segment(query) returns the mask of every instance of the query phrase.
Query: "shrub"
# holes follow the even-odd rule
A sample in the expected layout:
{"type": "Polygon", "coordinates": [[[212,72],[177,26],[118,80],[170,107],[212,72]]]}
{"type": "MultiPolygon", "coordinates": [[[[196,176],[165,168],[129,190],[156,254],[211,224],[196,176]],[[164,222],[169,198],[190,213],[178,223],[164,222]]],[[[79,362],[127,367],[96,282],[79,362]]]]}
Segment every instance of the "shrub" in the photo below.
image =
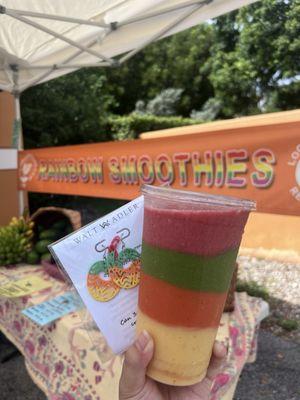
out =
{"type": "Polygon", "coordinates": [[[277,325],[278,325],[284,329],[288,331],[292,331],[298,329],[298,322],[296,320],[290,319],[280,319],[277,321],[277,325]]]}
{"type": "Polygon", "coordinates": [[[138,137],[140,133],[156,130],[164,129],[188,125],[199,124],[201,121],[188,118],[184,118],[176,116],[164,117],[166,116],[143,115],[135,113],[125,116],[118,116],[114,115],[110,116],[107,120],[107,128],[110,132],[113,139],[118,140],[134,139],[138,137]]]}
{"type": "Polygon", "coordinates": [[[162,91],[146,104],[143,100],[139,100],[136,104],[135,109],[136,113],[143,114],[161,116],[172,116],[176,115],[176,106],[180,99],[183,89],[169,88],[162,91]]]}
{"type": "Polygon", "coordinates": [[[267,291],[267,289],[253,281],[247,282],[243,281],[239,281],[237,284],[236,291],[239,292],[246,292],[251,296],[259,297],[265,299],[263,300],[268,300],[269,298],[269,294],[267,291]]]}

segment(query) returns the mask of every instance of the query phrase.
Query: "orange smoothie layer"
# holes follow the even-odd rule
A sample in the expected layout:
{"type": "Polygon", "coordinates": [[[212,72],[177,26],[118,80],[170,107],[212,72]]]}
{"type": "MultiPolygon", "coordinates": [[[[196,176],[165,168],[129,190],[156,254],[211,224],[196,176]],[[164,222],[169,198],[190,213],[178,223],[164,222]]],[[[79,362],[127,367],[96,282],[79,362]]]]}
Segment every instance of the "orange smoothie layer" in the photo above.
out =
{"type": "Polygon", "coordinates": [[[139,308],[137,322],[137,333],[144,329],[148,331],[153,338],[155,345],[155,350],[153,359],[148,368],[147,375],[156,380],[163,383],[180,386],[191,385],[200,381],[205,377],[211,354],[212,348],[217,332],[217,328],[204,328],[200,329],[168,326],[158,322],[146,315],[139,308]]]}
{"type": "Polygon", "coordinates": [[[227,293],[219,293],[196,291],[180,288],[162,280],[153,277],[142,272],[140,286],[139,307],[144,313],[153,319],[164,324],[192,328],[208,328],[212,327],[217,328],[223,311],[227,293]]]}

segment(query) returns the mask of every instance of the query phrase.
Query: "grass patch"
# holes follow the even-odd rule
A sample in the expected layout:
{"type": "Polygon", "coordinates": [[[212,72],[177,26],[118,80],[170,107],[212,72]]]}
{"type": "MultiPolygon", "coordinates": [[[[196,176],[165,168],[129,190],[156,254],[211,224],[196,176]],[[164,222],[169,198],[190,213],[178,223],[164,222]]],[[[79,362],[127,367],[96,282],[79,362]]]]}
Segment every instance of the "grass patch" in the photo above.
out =
{"type": "Polygon", "coordinates": [[[247,281],[239,281],[237,282],[236,291],[239,292],[246,292],[251,296],[253,296],[261,298],[267,301],[270,297],[268,292],[266,288],[260,285],[253,281],[245,282],[247,281]]]}
{"type": "Polygon", "coordinates": [[[299,325],[297,321],[292,319],[279,319],[276,321],[277,325],[290,332],[290,331],[297,330],[299,325]]]}

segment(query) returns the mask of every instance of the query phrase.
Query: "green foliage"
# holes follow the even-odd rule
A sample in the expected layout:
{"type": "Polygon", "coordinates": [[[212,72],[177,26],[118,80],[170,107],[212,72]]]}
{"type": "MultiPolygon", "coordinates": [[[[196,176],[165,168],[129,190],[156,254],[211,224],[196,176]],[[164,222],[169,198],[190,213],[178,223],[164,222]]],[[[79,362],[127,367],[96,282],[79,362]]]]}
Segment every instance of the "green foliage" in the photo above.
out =
{"type": "Polygon", "coordinates": [[[113,139],[117,140],[132,139],[137,138],[140,133],[151,131],[176,127],[195,124],[199,124],[199,120],[195,120],[187,118],[177,117],[165,117],[150,115],[143,115],[134,113],[127,116],[113,116],[108,118],[107,125],[111,133],[113,139]]]}
{"type": "Polygon", "coordinates": [[[289,331],[297,330],[299,325],[298,321],[291,319],[278,319],[276,323],[281,327],[286,330],[289,331]]]}
{"type": "Polygon", "coordinates": [[[270,91],[266,99],[265,106],[265,110],[268,112],[274,112],[283,110],[287,110],[291,108],[300,108],[300,95],[299,97],[300,89],[300,82],[295,79],[288,85],[284,85],[270,91]]]}
{"type": "Polygon", "coordinates": [[[245,282],[247,281],[238,281],[236,288],[237,293],[238,292],[247,292],[250,296],[259,297],[265,300],[269,300],[269,294],[267,290],[267,289],[253,281],[245,282]]]}
{"type": "Polygon", "coordinates": [[[112,111],[119,114],[126,114],[132,111],[137,100],[148,101],[155,98],[162,90],[169,88],[182,88],[184,92],[176,106],[177,115],[189,116],[192,110],[200,110],[210,98],[220,102],[222,106],[216,117],[220,118],[254,114],[276,110],[286,110],[300,107],[300,85],[298,76],[300,72],[300,0],[287,1],[283,0],[264,0],[217,18],[211,24],[203,24],[152,44],[119,69],[105,71],[110,92],[117,100],[112,111]]]}
{"type": "Polygon", "coordinates": [[[136,104],[135,112],[140,114],[144,114],[160,116],[171,116],[176,114],[175,109],[176,111],[176,105],[179,101],[181,97],[183,90],[181,89],[170,88],[162,91],[146,104],[143,100],[139,100],[136,104]]]}
{"type": "Polygon", "coordinates": [[[111,139],[103,129],[103,123],[108,111],[115,99],[106,92],[106,79],[104,75],[99,74],[99,70],[81,70],[76,72],[45,83],[29,89],[21,96],[22,116],[25,144],[25,148],[29,148],[97,142],[111,139]]]}
{"type": "Polygon", "coordinates": [[[214,27],[209,24],[202,24],[198,26],[162,40],[148,46],[120,68],[114,69],[106,69],[104,72],[107,79],[107,87],[110,95],[114,96],[117,100],[111,110],[114,114],[129,114],[135,109],[135,105],[138,100],[149,101],[155,98],[162,90],[170,88],[180,88],[185,89],[175,109],[177,115],[189,116],[192,109],[199,109],[209,97],[213,97],[213,89],[208,77],[210,72],[209,67],[210,53],[214,38],[214,27]]]}
{"type": "Polygon", "coordinates": [[[209,77],[213,87],[215,97],[221,100],[223,105],[221,116],[228,117],[251,114],[268,111],[281,110],[296,108],[300,106],[299,85],[296,78],[300,71],[300,1],[272,0],[266,0],[243,8],[233,13],[218,18],[215,22],[215,40],[212,48],[211,69],[209,77]]]}
{"type": "Polygon", "coordinates": [[[212,98],[207,100],[207,101],[203,106],[201,110],[201,111],[192,110],[191,115],[191,119],[201,120],[205,122],[207,122],[215,120],[220,111],[222,107],[222,105],[221,101],[215,98],[212,98]]]}

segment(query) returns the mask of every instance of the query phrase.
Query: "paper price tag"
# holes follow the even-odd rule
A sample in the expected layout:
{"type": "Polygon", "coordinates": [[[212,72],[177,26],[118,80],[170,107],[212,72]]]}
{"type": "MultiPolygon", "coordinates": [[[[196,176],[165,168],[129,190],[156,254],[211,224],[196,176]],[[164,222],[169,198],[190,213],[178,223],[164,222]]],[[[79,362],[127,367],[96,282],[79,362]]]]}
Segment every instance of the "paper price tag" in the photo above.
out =
{"type": "Polygon", "coordinates": [[[126,350],[134,341],[138,295],[138,286],[140,278],[140,258],[142,238],[143,218],[143,197],[141,196],[104,217],[97,220],[48,247],[52,254],[70,278],[91,315],[112,349],[116,353],[120,353],[126,350]]]}
{"type": "Polygon", "coordinates": [[[29,276],[29,277],[22,279],[12,281],[4,284],[0,286],[0,297],[11,297],[9,298],[20,297],[30,295],[41,290],[51,287],[51,283],[39,277],[35,276],[29,276]]]}
{"type": "Polygon", "coordinates": [[[29,318],[36,323],[41,326],[46,325],[82,307],[82,303],[79,297],[74,293],[70,292],[50,300],[49,300],[28,308],[22,310],[22,314],[29,318]]]}

